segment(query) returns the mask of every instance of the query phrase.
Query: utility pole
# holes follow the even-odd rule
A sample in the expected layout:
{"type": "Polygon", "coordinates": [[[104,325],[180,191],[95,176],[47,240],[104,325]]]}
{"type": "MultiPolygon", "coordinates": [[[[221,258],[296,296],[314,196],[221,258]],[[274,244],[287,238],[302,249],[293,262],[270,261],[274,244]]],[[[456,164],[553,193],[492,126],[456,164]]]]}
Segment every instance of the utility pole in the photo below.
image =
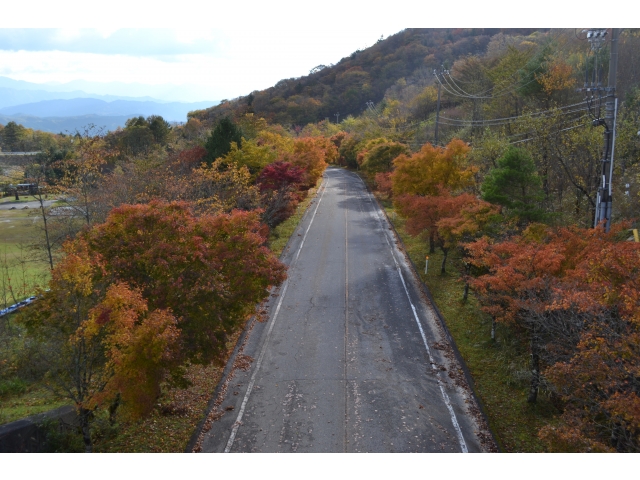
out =
{"type": "Polygon", "coordinates": [[[336,117],[336,124],[340,123],[339,122],[339,115],[340,115],[338,111],[336,114],[334,114],[336,117]]]}
{"type": "MultiPolygon", "coordinates": [[[[438,143],[439,116],[441,99],[441,83],[438,78],[438,74],[434,68],[433,73],[437,80],[438,85],[437,106],[436,115],[435,132],[435,136],[434,143],[437,147],[438,143]]],[[[441,74],[445,68],[441,67],[441,74]]]]}
{"type": "MultiPolygon", "coordinates": [[[[594,223],[595,228],[600,222],[605,221],[605,232],[610,231],[612,208],[612,179],[615,141],[615,133],[617,110],[616,83],[616,78],[618,54],[618,45],[619,29],[612,27],[609,68],[608,85],[605,90],[606,94],[605,105],[605,115],[604,119],[599,118],[593,121],[594,125],[602,125],[605,127],[604,136],[604,145],[603,152],[601,182],[597,194],[596,207],[594,223]]],[[[590,31],[587,38],[590,34],[594,33],[590,31]]]]}

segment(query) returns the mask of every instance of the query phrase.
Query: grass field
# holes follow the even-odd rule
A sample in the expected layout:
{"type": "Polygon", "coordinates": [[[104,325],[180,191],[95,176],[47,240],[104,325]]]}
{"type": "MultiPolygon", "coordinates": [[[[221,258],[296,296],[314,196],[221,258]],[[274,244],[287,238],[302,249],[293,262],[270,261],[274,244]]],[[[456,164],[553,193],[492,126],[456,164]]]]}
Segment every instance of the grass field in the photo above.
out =
{"type": "Polygon", "coordinates": [[[33,415],[51,410],[69,403],[68,401],[62,400],[55,398],[52,392],[48,390],[40,384],[25,384],[23,389],[13,393],[5,395],[5,399],[0,398],[0,424],[8,423],[33,415]]]}
{"type": "Polygon", "coordinates": [[[41,233],[39,226],[41,220],[33,214],[35,210],[18,208],[14,210],[0,210],[0,307],[4,307],[33,294],[36,287],[45,285],[49,277],[49,271],[48,264],[36,256],[32,246],[37,243],[41,233]],[[11,291],[7,288],[10,281],[11,291]]]}

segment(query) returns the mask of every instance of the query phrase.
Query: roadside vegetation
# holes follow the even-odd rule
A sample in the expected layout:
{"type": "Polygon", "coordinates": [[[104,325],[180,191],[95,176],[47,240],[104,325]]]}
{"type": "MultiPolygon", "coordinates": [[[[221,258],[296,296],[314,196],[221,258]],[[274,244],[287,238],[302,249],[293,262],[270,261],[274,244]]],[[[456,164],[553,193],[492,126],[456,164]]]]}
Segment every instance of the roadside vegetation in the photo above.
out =
{"type": "Polygon", "coordinates": [[[30,217],[21,209],[0,211],[0,303],[37,293],[39,300],[15,315],[1,317],[0,400],[2,407],[48,387],[52,406],[61,400],[74,404],[82,420],[83,449],[107,451],[181,451],[190,432],[172,436],[161,432],[193,427],[237,334],[268,290],[285,279],[285,269],[278,259],[328,164],[357,169],[382,201],[419,270],[429,255],[429,272],[424,277],[468,365],[501,448],[511,452],[639,452],[640,421],[637,372],[640,364],[640,247],[630,230],[639,228],[640,138],[637,134],[640,100],[640,74],[636,68],[640,37],[635,29],[625,29],[620,37],[612,232],[593,226],[595,202],[601,179],[603,130],[598,121],[605,108],[600,100],[576,89],[596,71],[607,71],[608,45],[597,56],[574,30],[408,29],[328,66],[318,66],[305,78],[284,80],[270,89],[189,114],[187,124],[173,127],[158,116],[131,118],[122,130],[106,133],[92,127],[70,135],[41,134],[11,123],[0,127],[0,146],[4,151],[31,150],[41,153],[16,165],[0,164],[0,184],[5,200],[29,193],[39,204],[30,217]],[[134,434],[153,425],[158,437],[134,434]],[[338,110],[344,113],[339,124],[327,121],[338,110]]]}

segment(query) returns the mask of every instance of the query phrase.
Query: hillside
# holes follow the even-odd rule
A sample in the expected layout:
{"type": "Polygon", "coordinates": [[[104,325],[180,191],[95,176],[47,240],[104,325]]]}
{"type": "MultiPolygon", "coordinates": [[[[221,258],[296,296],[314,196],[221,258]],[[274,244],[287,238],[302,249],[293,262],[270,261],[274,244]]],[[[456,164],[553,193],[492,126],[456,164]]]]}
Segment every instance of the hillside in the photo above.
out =
{"type": "Polygon", "coordinates": [[[366,103],[370,101],[377,103],[383,99],[386,91],[400,79],[411,77],[431,78],[433,69],[444,65],[449,65],[462,56],[484,54],[492,36],[500,33],[528,35],[536,29],[407,29],[385,39],[366,49],[353,52],[350,56],[343,58],[334,65],[320,65],[311,70],[309,75],[298,78],[283,79],[270,89],[253,92],[215,107],[199,112],[194,116],[202,120],[213,120],[228,115],[236,116],[249,111],[270,121],[287,125],[302,125],[329,118],[335,122],[337,112],[341,118],[362,113],[367,108],[366,103]]]}

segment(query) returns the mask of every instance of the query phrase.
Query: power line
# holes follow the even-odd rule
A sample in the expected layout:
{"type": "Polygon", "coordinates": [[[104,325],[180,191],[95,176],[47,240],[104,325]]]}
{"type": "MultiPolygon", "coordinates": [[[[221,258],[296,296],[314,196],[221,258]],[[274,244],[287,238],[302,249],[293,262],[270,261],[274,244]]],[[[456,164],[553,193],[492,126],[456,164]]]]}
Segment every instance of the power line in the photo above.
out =
{"type": "Polygon", "coordinates": [[[472,126],[495,126],[512,124],[518,120],[525,118],[548,118],[554,115],[545,115],[550,113],[559,116],[572,114],[588,110],[587,102],[584,101],[579,103],[565,106],[554,109],[543,111],[529,113],[518,116],[498,118],[499,119],[473,120],[467,120],[445,117],[441,116],[440,118],[447,121],[472,126]],[[581,105],[585,105],[585,107],[567,111],[563,111],[563,109],[575,107],[581,105]]]}
{"type": "MultiPolygon", "coordinates": [[[[499,97],[513,92],[521,80],[517,80],[503,88],[496,94],[488,96],[482,96],[496,87],[495,85],[492,87],[484,91],[477,94],[468,94],[461,89],[465,95],[461,95],[451,92],[454,95],[467,98],[481,98],[486,99],[499,97]]],[[[555,41],[562,36],[565,29],[561,29],[555,36],[555,38],[550,38],[545,45],[541,45],[536,52],[532,54],[527,62],[528,63],[550,43],[555,41]]],[[[567,38],[561,45],[557,47],[557,51],[562,51],[569,42],[570,38],[567,38]]],[[[542,63],[531,72],[533,74],[542,68],[542,63]]],[[[519,69],[510,75],[510,78],[514,78],[518,74],[519,69]]],[[[520,88],[536,81],[536,78],[517,88],[520,88]]],[[[455,79],[451,75],[450,71],[446,71],[447,75],[453,80],[455,79]]]]}
{"type": "Polygon", "coordinates": [[[537,136],[513,142],[510,142],[509,145],[512,145],[529,141],[533,140],[537,138],[547,138],[551,136],[559,134],[561,132],[571,130],[577,128],[582,128],[586,126],[585,124],[580,124],[582,125],[578,125],[560,130],[557,131],[547,135],[541,136],[537,136]]]}

